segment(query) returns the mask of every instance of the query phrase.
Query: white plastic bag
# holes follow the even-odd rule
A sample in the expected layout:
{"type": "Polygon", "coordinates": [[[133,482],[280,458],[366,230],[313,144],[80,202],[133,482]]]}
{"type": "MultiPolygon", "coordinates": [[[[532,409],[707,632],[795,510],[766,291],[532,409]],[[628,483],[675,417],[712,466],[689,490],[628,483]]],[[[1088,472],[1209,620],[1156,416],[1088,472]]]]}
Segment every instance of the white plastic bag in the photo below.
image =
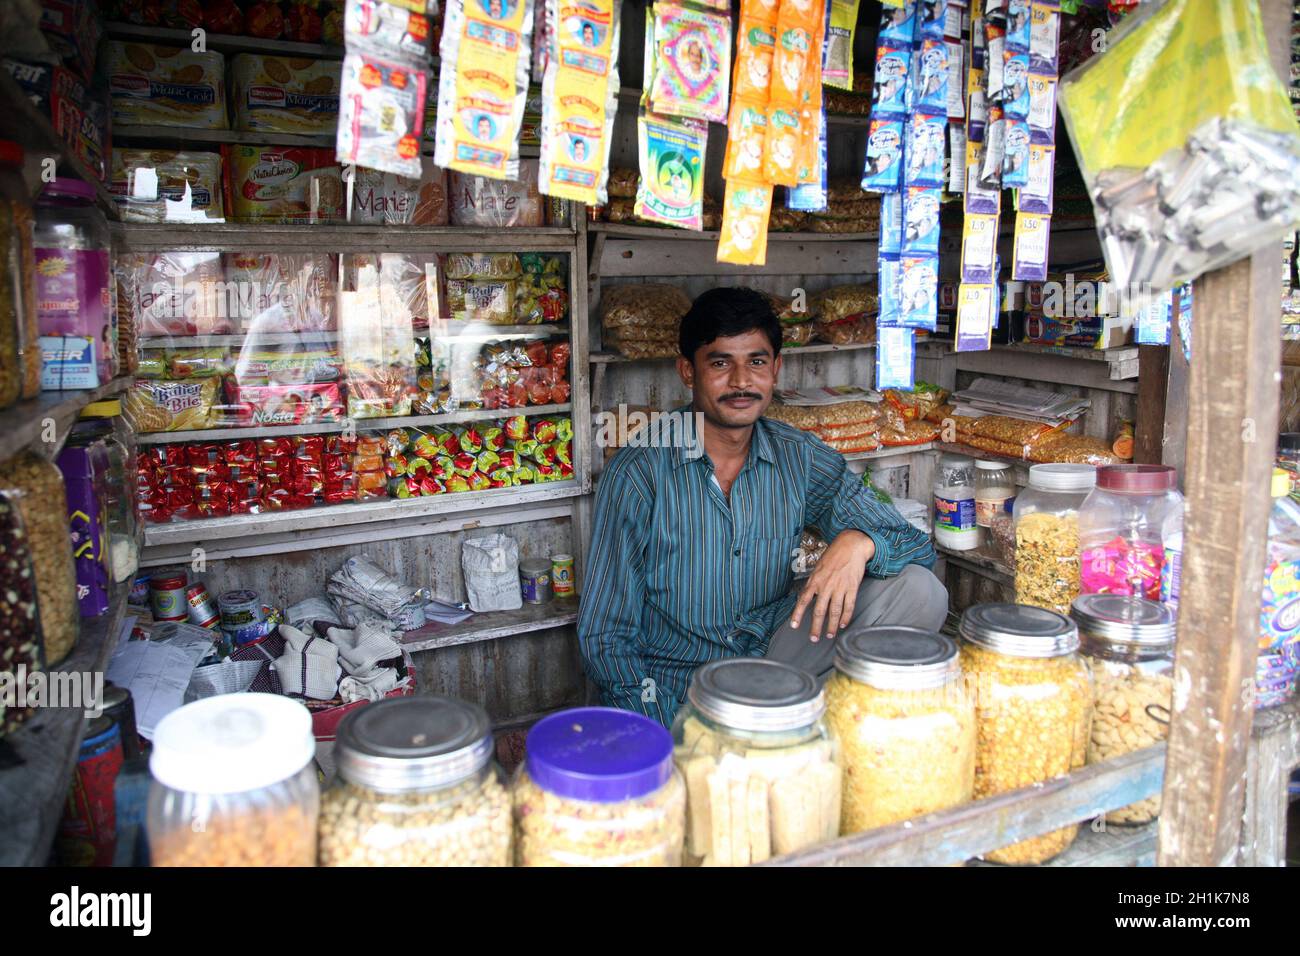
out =
{"type": "Polygon", "coordinates": [[[522,596],[518,570],[519,549],[516,541],[506,535],[494,534],[481,538],[465,539],[462,548],[462,563],[469,603],[475,612],[519,609],[522,605],[522,596]]]}

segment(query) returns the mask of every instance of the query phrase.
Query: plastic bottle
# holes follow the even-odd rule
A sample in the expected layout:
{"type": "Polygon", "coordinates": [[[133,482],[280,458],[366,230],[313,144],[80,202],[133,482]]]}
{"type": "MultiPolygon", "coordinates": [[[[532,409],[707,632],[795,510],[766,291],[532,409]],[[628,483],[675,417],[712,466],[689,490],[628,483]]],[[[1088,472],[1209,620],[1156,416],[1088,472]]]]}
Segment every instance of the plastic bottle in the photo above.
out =
{"type": "Polygon", "coordinates": [[[942,547],[954,550],[972,550],[980,545],[980,532],[976,523],[974,460],[965,455],[945,454],[938,459],[934,485],[934,531],[936,543],[942,547]]]}

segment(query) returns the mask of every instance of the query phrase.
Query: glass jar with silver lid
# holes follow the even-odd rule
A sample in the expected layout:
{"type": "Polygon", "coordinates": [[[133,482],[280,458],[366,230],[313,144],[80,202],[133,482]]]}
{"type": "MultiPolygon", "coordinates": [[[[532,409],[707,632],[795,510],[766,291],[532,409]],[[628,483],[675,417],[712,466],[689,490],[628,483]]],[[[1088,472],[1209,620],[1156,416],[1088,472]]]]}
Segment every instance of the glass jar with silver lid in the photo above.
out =
{"type": "MultiPolygon", "coordinates": [[[[972,606],[964,612],[960,625],[962,666],[976,695],[977,744],[974,798],[979,799],[1059,777],[1085,765],[1093,700],[1089,671],[1078,656],[1079,639],[1076,624],[1064,616],[1048,609],[1017,604],[993,603],[972,606]]],[[[1044,862],[1065,850],[1076,837],[1078,826],[1073,825],[984,854],[985,859],[998,863],[1033,864],[1044,862]]]]}
{"type": "Polygon", "coordinates": [[[973,789],[975,749],[974,702],[963,683],[957,646],[950,638],[914,627],[874,627],[838,639],[834,661],[836,672],[827,683],[828,721],[840,744],[845,777],[841,828],[844,835],[878,827],[970,801],[973,789]]]}
{"type": "Polygon", "coordinates": [[[337,778],[321,799],[319,862],[324,866],[508,866],[511,862],[511,813],[509,797],[492,758],[493,746],[490,722],[482,707],[448,697],[434,695],[381,700],[354,711],[341,723],[336,742],[337,778]]]}
{"type": "Polygon", "coordinates": [[[688,863],[726,866],[754,864],[834,837],[839,834],[841,786],[838,745],[827,727],[825,695],[812,675],[784,663],[754,658],[737,658],[711,662],[698,669],[673,726],[674,758],[688,785],[686,856],[688,863]]]}
{"type": "MultiPolygon", "coordinates": [[[[1154,745],[1167,737],[1172,702],[1173,670],[1176,622],[1173,612],[1163,603],[1121,594],[1087,594],[1075,599],[1071,615],[1079,628],[1083,660],[1091,672],[1094,689],[1094,710],[1087,753],[1089,765],[1154,745]]],[[[1144,824],[1158,817],[1161,795],[1156,795],[1106,813],[1107,823],[1144,824]]]]}

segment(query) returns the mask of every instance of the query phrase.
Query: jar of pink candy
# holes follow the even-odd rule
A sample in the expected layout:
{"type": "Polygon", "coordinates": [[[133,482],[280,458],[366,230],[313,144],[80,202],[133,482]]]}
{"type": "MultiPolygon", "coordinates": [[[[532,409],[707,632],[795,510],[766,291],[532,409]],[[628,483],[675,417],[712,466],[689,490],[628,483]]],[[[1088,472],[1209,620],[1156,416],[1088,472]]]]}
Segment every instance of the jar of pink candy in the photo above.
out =
{"type": "Polygon", "coordinates": [[[1126,464],[1099,467],[1096,486],[1079,509],[1079,525],[1081,593],[1105,593],[1137,596],[1152,600],[1161,600],[1162,575],[1167,579],[1180,563],[1183,499],[1177,488],[1177,477],[1174,468],[1160,465],[1126,464]]]}

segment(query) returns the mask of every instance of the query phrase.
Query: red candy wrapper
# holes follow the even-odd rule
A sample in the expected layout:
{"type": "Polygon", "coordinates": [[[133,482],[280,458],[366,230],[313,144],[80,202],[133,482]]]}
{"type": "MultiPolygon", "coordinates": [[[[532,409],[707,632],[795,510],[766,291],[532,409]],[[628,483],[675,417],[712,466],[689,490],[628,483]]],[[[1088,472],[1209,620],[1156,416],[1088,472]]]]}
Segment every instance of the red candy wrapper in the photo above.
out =
{"type": "Polygon", "coordinates": [[[529,429],[527,419],[521,415],[509,418],[504,421],[503,426],[504,431],[507,438],[513,440],[519,440],[527,438],[529,429]]]}
{"type": "Polygon", "coordinates": [[[533,425],[532,430],[532,437],[540,444],[544,444],[549,443],[555,440],[557,436],[557,426],[555,422],[546,418],[537,420],[533,425]]]}

